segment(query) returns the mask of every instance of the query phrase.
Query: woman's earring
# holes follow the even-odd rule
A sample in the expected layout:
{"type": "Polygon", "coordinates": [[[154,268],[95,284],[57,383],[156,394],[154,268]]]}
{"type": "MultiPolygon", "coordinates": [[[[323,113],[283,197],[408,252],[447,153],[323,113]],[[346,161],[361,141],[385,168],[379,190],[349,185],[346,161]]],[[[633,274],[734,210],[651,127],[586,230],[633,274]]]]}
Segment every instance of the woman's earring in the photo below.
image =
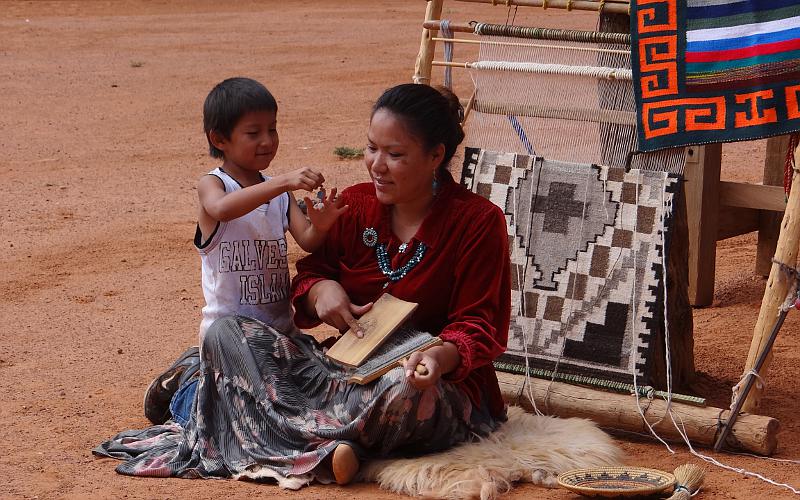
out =
{"type": "Polygon", "coordinates": [[[438,192],[439,188],[439,183],[435,171],[434,174],[432,182],[432,191],[434,196],[436,196],[438,192]]]}

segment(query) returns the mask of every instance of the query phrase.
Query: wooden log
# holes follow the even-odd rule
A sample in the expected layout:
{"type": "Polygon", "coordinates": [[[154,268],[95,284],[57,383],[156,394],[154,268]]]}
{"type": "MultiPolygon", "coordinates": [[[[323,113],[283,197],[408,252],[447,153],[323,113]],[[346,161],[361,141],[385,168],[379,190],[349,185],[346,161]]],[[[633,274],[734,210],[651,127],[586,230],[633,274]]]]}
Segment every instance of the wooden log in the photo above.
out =
{"type": "MultiPolygon", "coordinates": [[[[465,33],[474,33],[474,28],[471,24],[467,23],[459,22],[449,22],[449,29],[454,33],[460,32],[465,33]]],[[[438,31],[441,26],[441,21],[437,19],[432,19],[430,20],[426,20],[423,24],[423,28],[425,29],[438,31]]]]}
{"type": "Polygon", "coordinates": [[[685,188],[689,227],[689,301],[694,306],[707,306],[713,302],[716,247],[718,228],[719,195],[718,190],[720,178],[722,145],[718,143],[688,147],[685,174],[686,183],[685,188]]]}
{"type": "MultiPolygon", "coordinates": [[[[763,276],[768,276],[772,265],[771,261],[777,247],[777,242],[780,231],[780,224],[783,213],[762,212],[759,218],[758,244],[756,258],[755,272],[763,276]]],[[[763,184],[766,185],[783,187],[785,159],[790,139],[789,135],[768,138],[763,174],[763,184]]],[[[785,208],[785,195],[781,191],[781,200],[784,204],[781,211],[785,208]]]]}
{"type": "MultiPolygon", "coordinates": [[[[531,378],[529,386],[525,386],[525,376],[498,372],[498,378],[502,394],[509,404],[517,404],[529,410],[533,409],[528,396],[530,388],[537,408],[543,412],[565,418],[578,417],[591,419],[601,427],[650,435],[637,408],[634,396],[604,392],[563,383],[531,378]]],[[[733,428],[727,444],[728,448],[744,450],[763,455],[771,455],[777,446],[778,421],[771,417],[747,414],[740,414],[733,428]]],[[[683,425],[688,438],[694,445],[713,446],[718,432],[719,418],[727,419],[728,410],[711,407],[701,407],[673,402],[670,409],[679,425],[683,425]]],[[[665,400],[640,398],[640,403],[645,416],[659,436],[670,441],[683,441],[667,413],[667,404],[665,400]]]]}
{"type": "MultiPolygon", "coordinates": [[[[756,360],[768,341],[773,327],[778,317],[780,308],[790,289],[791,281],[780,269],[778,263],[773,263],[770,272],[750,348],[743,373],[748,373],[755,365],[756,360]]],[[[798,248],[800,241],[800,174],[795,169],[792,180],[791,190],[782,221],[780,233],[774,258],[778,262],[792,267],[796,266],[797,260],[798,248]]],[[[744,412],[759,413],[760,403],[762,389],[755,385],[750,392],[742,408],[744,412]]],[[[766,359],[759,373],[760,377],[765,377],[767,369],[772,358],[771,353],[766,359]]],[[[795,157],[800,148],[794,151],[795,157]]]]}
{"type": "MultiPolygon", "coordinates": [[[[432,69],[432,63],[435,51],[435,41],[432,39],[438,34],[438,27],[436,30],[423,27],[419,51],[415,65],[415,71],[413,77],[413,83],[422,84],[430,84],[432,69]]],[[[443,0],[427,0],[425,19],[426,23],[433,20],[438,20],[441,16],[443,0]]]]}

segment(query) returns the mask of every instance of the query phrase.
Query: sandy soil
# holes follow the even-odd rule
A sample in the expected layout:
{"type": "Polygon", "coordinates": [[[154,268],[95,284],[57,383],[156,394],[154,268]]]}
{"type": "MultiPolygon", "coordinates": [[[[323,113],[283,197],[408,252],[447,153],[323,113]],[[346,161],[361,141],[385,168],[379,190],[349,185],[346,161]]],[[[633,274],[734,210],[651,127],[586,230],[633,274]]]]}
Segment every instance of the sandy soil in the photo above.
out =
{"type": "MultiPolygon", "coordinates": [[[[201,130],[201,103],[209,89],[226,76],[247,75],[267,83],[280,102],[281,150],[272,167],[276,173],[303,165],[319,165],[332,184],[343,187],[367,178],[360,161],[338,161],[331,152],[335,146],[362,146],[370,104],[385,87],[411,79],[425,2],[380,0],[257,2],[161,1],[28,2],[4,1],[0,10],[0,90],[0,145],[8,154],[1,160],[0,269],[0,498],[247,498],[255,495],[300,498],[399,498],[372,485],[311,487],[292,494],[271,486],[238,482],[135,479],[114,474],[114,461],[95,459],[88,450],[121,429],[145,426],[141,405],[142,392],[153,376],[195,339],[202,300],[196,254],[191,245],[195,221],[195,182],[213,166],[201,130]]],[[[695,311],[696,365],[708,375],[710,400],[723,406],[743,367],[765,282],[752,274],[756,239],[751,235],[721,242],[718,253],[716,298],[713,307],[695,311]]],[[[777,458],[797,457],[800,406],[793,388],[799,374],[798,319],[790,315],[776,344],[763,410],[782,421],[777,458]]],[[[785,491],[739,474],[711,468],[702,498],[789,497],[785,491]]],[[[757,181],[762,169],[764,142],[726,146],[725,177],[757,181]]],[[[622,441],[630,463],[666,469],[694,459],[682,447],[672,456],[658,443],[622,441]]],[[[720,460],[779,480],[800,483],[800,465],[722,454],[720,460]]],[[[505,21],[506,8],[451,3],[444,14],[456,20],[505,21]]],[[[549,9],[527,24],[592,28],[595,15],[549,9]]],[[[568,492],[521,485],[508,498],[574,498],[568,492]]]]}

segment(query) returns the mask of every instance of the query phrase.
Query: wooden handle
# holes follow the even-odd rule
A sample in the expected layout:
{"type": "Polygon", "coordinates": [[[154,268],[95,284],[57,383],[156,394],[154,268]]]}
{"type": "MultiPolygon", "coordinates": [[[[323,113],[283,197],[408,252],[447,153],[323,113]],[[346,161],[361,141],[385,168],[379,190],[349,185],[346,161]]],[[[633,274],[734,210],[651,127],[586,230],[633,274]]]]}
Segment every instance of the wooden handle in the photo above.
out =
{"type": "MultiPolygon", "coordinates": [[[[418,363],[415,368],[415,372],[419,374],[420,375],[427,375],[429,372],[427,368],[427,367],[420,363],[418,363]]],[[[399,363],[400,366],[404,366],[409,360],[409,358],[403,358],[399,363]]]]}

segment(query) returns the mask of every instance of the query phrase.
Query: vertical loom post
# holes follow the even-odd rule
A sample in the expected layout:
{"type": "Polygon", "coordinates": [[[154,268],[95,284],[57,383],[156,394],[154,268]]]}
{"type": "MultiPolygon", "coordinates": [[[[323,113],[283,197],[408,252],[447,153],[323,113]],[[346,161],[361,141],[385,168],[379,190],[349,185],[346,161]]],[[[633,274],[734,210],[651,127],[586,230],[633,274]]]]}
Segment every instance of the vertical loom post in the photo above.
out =
{"type": "MultiPolygon", "coordinates": [[[[432,69],[432,62],[435,51],[435,42],[432,38],[437,35],[438,30],[423,28],[421,37],[420,48],[415,65],[415,72],[413,76],[413,83],[422,84],[430,84],[432,69]]],[[[439,20],[442,12],[443,0],[427,0],[425,21],[439,20]]]]}
{"type": "MultiPolygon", "coordinates": [[[[780,231],[780,225],[782,214],[773,211],[760,210],[759,217],[758,245],[757,250],[755,272],[763,276],[768,276],[772,265],[772,258],[775,253],[778,238],[780,231]]],[[[783,186],[785,160],[790,137],[786,135],[767,139],[767,145],[763,176],[763,185],[783,186]]]]}
{"type": "Polygon", "coordinates": [[[713,302],[716,248],[718,233],[719,192],[722,143],[704,145],[688,147],[685,173],[685,189],[688,219],[689,243],[689,303],[694,306],[707,306],[713,302]]]}
{"type": "MultiPolygon", "coordinates": [[[[790,288],[790,281],[782,272],[778,264],[773,263],[770,272],[750,348],[744,370],[745,374],[754,368],[758,356],[768,341],[773,326],[779,315],[780,307],[784,301],[790,288]]],[[[774,258],[776,261],[792,267],[796,265],[800,235],[800,175],[794,170],[792,177],[791,190],[783,217],[774,258]]],[[[742,407],[742,411],[756,414],[759,410],[762,390],[755,385],[750,392],[742,407]]],[[[759,373],[763,377],[766,373],[772,356],[770,352],[766,357],[759,373]]],[[[800,148],[794,150],[795,157],[800,148]]]]}

